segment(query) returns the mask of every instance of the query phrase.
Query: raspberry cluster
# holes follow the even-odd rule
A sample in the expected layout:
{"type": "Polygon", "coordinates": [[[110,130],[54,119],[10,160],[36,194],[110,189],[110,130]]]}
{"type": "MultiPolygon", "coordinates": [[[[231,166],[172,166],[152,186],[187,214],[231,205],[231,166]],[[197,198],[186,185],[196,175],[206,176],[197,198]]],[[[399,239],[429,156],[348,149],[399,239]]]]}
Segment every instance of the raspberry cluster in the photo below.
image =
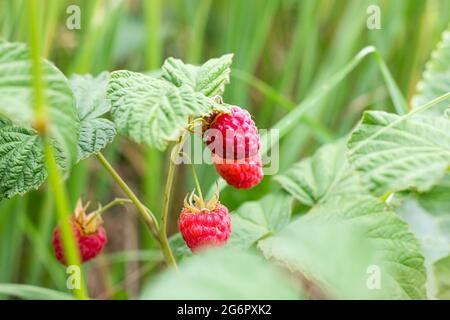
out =
{"type": "Polygon", "coordinates": [[[257,185],[263,177],[261,158],[259,150],[260,146],[258,130],[248,111],[236,106],[233,106],[230,113],[219,113],[213,120],[205,132],[204,137],[206,143],[212,152],[214,165],[220,176],[230,185],[236,188],[243,189],[251,188],[257,185]]]}

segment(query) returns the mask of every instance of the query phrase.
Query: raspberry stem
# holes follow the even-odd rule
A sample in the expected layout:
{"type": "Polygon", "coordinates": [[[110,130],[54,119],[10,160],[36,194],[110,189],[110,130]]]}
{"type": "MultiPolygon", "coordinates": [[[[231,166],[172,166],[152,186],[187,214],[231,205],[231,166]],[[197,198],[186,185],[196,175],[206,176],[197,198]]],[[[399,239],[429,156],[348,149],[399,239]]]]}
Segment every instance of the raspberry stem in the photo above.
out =
{"type": "Polygon", "coordinates": [[[98,209],[90,214],[89,217],[88,221],[86,222],[86,226],[93,222],[97,216],[101,215],[102,214],[111,208],[117,205],[123,205],[127,203],[131,203],[133,202],[129,199],[123,198],[116,198],[104,206],[100,206],[99,209],[98,209]]]}
{"type": "MultiPolygon", "coordinates": [[[[166,238],[166,243],[165,245],[160,236],[159,227],[156,219],[154,215],[138,198],[131,189],[112,166],[102,154],[98,153],[96,156],[99,161],[129,198],[136,208],[141,217],[151,233],[158,242],[159,242],[163,252],[167,252],[168,243],[166,238]]],[[[167,264],[173,266],[174,266],[174,259],[171,259],[165,254],[167,264]]]]}
{"type": "Polygon", "coordinates": [[[168,172],[164,194],[164,198],[163,211],[161,217],[161,225],[159,230],[160,232],[161,246],[166,259],[173,261],[173,265],[176,266],[176,262],[167,240],[167,221],[170,204],[171,194],[172,196],[172,189],[176,171],[176,162],[173,158],[178,155],[179,155],[182,150],[182,147],[188,131],[184,131],[179,140],[172,150],[171,155],[169,161],[169,165],[168,172]]]}
{"type": "Polygon", "coordinates": [[[199,195],[200,201],[200,206],[204,207],[205,206],[205,202],[203,196],[198,178],[198,176],[197,176],[194,164],[190,160],[190,165],[192,173],[196,187],[197,191],[199,195]]]}

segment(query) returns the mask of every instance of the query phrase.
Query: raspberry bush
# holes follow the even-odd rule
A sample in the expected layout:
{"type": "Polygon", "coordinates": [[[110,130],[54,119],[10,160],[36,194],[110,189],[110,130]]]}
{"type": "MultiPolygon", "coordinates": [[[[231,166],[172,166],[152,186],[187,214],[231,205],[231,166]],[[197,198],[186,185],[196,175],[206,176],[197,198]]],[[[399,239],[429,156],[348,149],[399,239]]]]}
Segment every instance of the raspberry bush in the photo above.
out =
{"type": "MultiPolygon", "coordinates": [[[[445,32],[426,68],[415,97],[407,103],[378,50],[370,46],[363,49],[284,115],[272,127],[276,138],[258,128],[252,113],[253,107],[228,100],[226,89],[231,80],[234,54],[226,54],[195,65],[170,57],[154,72],[139,72],[127,70],[104,71],[97,74],[64,74],[50,61],[42,57],[37,28],[30,28],[30,44],[0,40],[0,201],[47,188],[54,199],[57,219],[50,243],[39,245],[53,247],[54,263],[48,268],[62,268],[109,258],[106,240],[115,241],[121,226],[105,223],[116,205],[126,214],[137,213],[149,242],[150,259],[158,266],[158,275],[143,286],[140,298],[173,298],[306,299],[327,298],[350,299],[416,299],[449,297],[445,280],[449,253],[430,254],[419,241],[421,231],[410,227],[415,218],[410,207],[418,206],[438,217],[448,214],[450,156],[449,78],[450,31],[445,32]],[[365,110],[355,126],[323,144],[299,161],[285,165],[274,176],[266,174],[280,141],[293,148],[284,137],[302,121],[314,123],[309,117],[320,100],[340,84],[366,59],[378,68],[392,101],[392,107],[385,110],[365,110]],[[118,169],[108,151],[115,143],[121,143],[131,150],[130,155],[121,160],[131,167],[144,149],[154,161],[154,155],[167,151],[168,159],[162,185],[147,182],[161,191],[158,199],[147,199],[147,194],[139,194],[129,179],[130,173],[118,169]],[[81,200],[97,204],[103,202],[99,192],[85,192],[74,207],[70,207],[65,180],[86,164],[90,159],[120,197],[91,211],[81,200]],[[178,176],[188,170],[196,191],[183,190],[186,197],[182,204],[173,193],[178,176]],[[189,154],[191,141],[202,143],[201,152],[211,162],[202,164],[208,174],[196,175],[196,155],[189,154]],[[257,189],[265,195],[258,198],[244,197],[237,207],[227,203],[227,194],[246,195],[257,189]],[[172,208],[182,208],[177,216],[170,215],[172,208]]],[[[89,298],[85,274],[81,271],[81,286],[70,292],[80,299],[89,298]]],[[[447,219],[435,228],[448,238],[447,219]]],[[[36,12],[30,10],[30,20],[36,19],[36,12]]],[[[0,285],[0,293],[12,287],[0,285]]],[[[29,226],[31,236],[37,232],[29,226]]]]}

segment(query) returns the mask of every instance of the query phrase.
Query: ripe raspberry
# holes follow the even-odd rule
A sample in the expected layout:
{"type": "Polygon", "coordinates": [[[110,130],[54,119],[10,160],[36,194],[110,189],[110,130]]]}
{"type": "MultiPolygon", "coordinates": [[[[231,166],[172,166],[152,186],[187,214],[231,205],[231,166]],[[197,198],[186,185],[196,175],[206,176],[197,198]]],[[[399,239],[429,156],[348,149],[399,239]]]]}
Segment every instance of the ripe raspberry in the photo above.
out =
{"type": "Polygon", "coordinates": [[[225,245],[231,233],[231,221],[227,208],[221,204],[215,199],[212,200],[205,205],[197,205],[200,201],[196,196],[196,205],[189,204],[185,199],[185,204],[178,221],[178,226],[185,242],[192,252],[196,252],[202,249],[213,246],[215,247],[225,245]]]}
{"type": "Polygon", "coordinates": [[[250,157],[254,155],[258,152],[260,147],[258,130],[248,111],[234,105],[231,110],[231,114],[226,113],[222,113],[216,116],[205,133],[205,141],[212,152],[223,158],[232,159],[240,159],[250,157]]]}
{"type": "MultiPolygon", "coordinates": [[[[91,218],[90,214],[86,216],[85,209],[79,200],[74,215],[71,219],[71,225],[80,253],[81,262],[87,261],[97,256],[103,249],[107,241],[107,237],[105,229],[101,226],[102,220],[99,215],[91,218]]],[[[64,265],[66,265],[63,249],[62,240],[60,236],[60,231],[58,226],[56,226],[53,233],[53,238],[52,242],[56,258],[64,265]]]]}
{"type": "Polygon", "coordinates": [[[249,189],[259,184],[263,177],[261,158],[259,154],[257,154],[252,157],[238,160],[223,159],[216,155],[213,155],[213,161],[216,169],[220,176],[230,185],[239,189],[249,189]]]}

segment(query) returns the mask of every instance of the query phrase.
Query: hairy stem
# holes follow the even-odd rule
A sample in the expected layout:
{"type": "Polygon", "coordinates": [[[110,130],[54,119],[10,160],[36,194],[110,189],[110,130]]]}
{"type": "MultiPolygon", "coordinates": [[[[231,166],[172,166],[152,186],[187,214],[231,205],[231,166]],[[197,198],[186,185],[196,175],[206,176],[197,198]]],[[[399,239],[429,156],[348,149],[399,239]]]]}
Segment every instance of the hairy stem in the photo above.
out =
{"type": "MultiPolygon", "coordinates": [[[[145,223],[149,230],[155,238],[157,240],[160,242],[158,230],[158,225],[154,215],[149,209],[145,207],[131,189],[121,177],[101,153],[98,153],[96,156],[99,161],[116,182],[118,185],[124,192],[135,206],[138,212],[145,223]]],[[[170,264],[169,259],[166,263],[170,264]]]]}

